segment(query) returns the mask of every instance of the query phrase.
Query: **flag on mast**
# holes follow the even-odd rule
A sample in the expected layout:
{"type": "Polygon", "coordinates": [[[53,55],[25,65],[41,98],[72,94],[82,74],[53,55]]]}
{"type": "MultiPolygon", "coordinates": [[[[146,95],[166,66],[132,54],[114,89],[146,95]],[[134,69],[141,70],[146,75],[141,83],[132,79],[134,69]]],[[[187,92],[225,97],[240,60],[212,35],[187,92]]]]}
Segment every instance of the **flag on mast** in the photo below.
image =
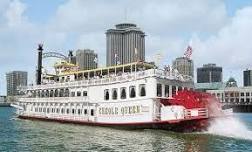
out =
{"type": "Polygon", "coordinates": [[[94,59],[95,64],[96,63],[98,63],[98,60],[96,56],[94,59]]]}
{"type": "Polygon", "coordinates": [[[193,51],[191,46],[189,44],[188,46],[184,54],[184,55],[186,58],[190,58],[192,54],[192,50],[193,51]]]}
{"type": "Polygon", "coordinates": [[[118,54],[115,53],[115,65],[121,64],[120,63],[120,62],[118,58],[118,54]]]}

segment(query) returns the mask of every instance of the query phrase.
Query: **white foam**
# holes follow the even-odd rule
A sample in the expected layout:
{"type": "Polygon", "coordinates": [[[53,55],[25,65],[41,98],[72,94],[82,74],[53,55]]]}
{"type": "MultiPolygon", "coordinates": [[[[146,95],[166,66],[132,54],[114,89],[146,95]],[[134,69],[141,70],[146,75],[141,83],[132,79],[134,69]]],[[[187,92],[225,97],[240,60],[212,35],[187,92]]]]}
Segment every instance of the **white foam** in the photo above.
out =
{"type": "Polygon", "coordinates": [[[219,118],[212,121],[210,126],[208,129],[207,133],[213,134],[216,135],[224,136],[228,137],[244,139],[248,140],[252,140],[252,131],[251,131],[246,127],[244,123],[242,123],[239,119],[234,116],[230,116],[230,117],[223,118],[219,118]]]}

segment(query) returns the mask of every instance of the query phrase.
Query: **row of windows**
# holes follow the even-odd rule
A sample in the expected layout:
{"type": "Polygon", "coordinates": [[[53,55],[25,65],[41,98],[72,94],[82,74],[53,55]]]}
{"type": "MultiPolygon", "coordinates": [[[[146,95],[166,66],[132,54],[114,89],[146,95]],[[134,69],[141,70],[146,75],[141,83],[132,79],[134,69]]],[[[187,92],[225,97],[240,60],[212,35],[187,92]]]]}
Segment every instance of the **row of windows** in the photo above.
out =
{"type": "MultiPolygon", "coordinates": [[[[145,84],[140,84],[139,87],[139,96],[142,97],[146,96],[146,91],[145,84]]],[[[129,97],[131,98],[135,98],[136,96],[136,87],[134,86],[130,86],[129,89],[129,97]]],[[[121,89],[120,87],[120,99],[125,99],[127,98],[126,87],[122,87],[121,89]]],[[[117,100],[118,98],[118,88],[113,88],[112,91],[112,100],[117,100]]],[[[110,98],[110,91],[109,89],[105,89],[104,92],[104,100],[109,100],[110,98]]]]}
{"type": "Polygon", "coordinates": [[[243,92],[239,93],[240,92],[229,92],[231,93],[226,92],[224,93],[212,93],[213,95],[218,97],[222,96],[222,98],[224,94],[226,98],[227,97],[239,97],[239,95],[243,97],[245,96],[249,97],[247,96],[252,96],[252,91],[251,93],[249,92],[245,92],[247,93],[243,92]]]}
{"type": "MultiPolygon", "coordinates": [[[[158,97],[162,97],[163,96],[162,92],[163,92],[162,84],[158,83],[157,86],[157,95],[158,97]]],[[[170,90],[170,86],[168,85],[164,85],[164,90],[165,88],[164,92],[164,96],[166,97],[169,97],[170,90]]],[[[172,98],[175,94],[176,96],[176,86],[171,86],[172,96],[172,98]]],[[[183,89],[181,86],[178,86],[178,91],[182,91],[183,89]]],[[[184,90],[187,90],[186,86],[184,89],[184,90]]]]}
{"type": "Polygon", "coordinates": [[[225,98],[225,102],[252,102],[252,99],[248,98],[240,98],[242,99],[237,98],[233,99],[235,98],[228,99],[230,98],[225,98]]]}
{"type": "MultiPolygon", "coordinates": [[[[63,109],[57,108],[48,108],[36,107],[35,110],[35,112],[39,112],[48,113],[48,114],[50,113],[65,114],[74,114],[83,115],[81,114],[87,115],[88,113],[88,109],[72,109],[66,108],[68,109],[61,108],[63,109]]],[[[91,109],[90,111],[90,115],[93,116],[94,116],[94,109],[91,109]]],[[[33,109],[30,110],[33,111],[33,109]]]]}
{"type": "Polygon", "coordinates": [[[30,98],[31,97],[42,97],[40,98],[49,97],[69,97],[69,96],[73,97],[77,96],[81,97],[79,96],[84,96],[84,97],[88,95],[87,91],[82,91],[84,92],[79,91],[75,92],[70,92],[69,89],[60,89],[60,90],[59,92],[56,88],[56,90],[49,90],[51,91],[47,90],[37,91],[31,92],[30,98]]]}

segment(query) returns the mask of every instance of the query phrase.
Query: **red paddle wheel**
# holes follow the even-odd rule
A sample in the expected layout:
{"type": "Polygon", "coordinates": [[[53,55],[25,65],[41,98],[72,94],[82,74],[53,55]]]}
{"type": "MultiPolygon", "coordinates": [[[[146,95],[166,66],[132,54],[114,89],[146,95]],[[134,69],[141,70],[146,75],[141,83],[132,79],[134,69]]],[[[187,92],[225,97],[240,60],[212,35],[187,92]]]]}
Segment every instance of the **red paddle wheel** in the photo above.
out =
{"type": "Polygon", "coordinates": [[[162,104],[167,105],[181,105],[185,107],[186,109],[205,108],[208,110],[208,115],[209,117],[213,117],[222,115],[221,105],[219,100],[214,96],[208,93],[199,92],[195,91],[185,90],[183,91],[178,91],[176,95],[171,99],[162,99],[161,102],[162,104]]]}
{"type": "Polygon", "coordinates": [[[192,118],[190,112],[194,110],[192,109],[197,109],[199,114],[199,117],[194,117],[194,120],[191,121],[193,122],[188,124],[182,129],[191,130],[203,130],[207,128],[210,124],[209,118],[213,118],[215,117],[222,116],[223,114],[221,109],[221,105],[218,99],[212,95],[208,93],[199,92],[193,91],[185,90],[183,91],[178,91],[176,95],[171,99],[161,99],[161,103],[166,106],[169,105],[180,105],[184,107],[185,107],[185,119],[190,119],[192,118]],[[204,115],[204,119],[200,119],[203,117],[200,118],[200,115],[204,115]],[[189,116],[187,116],[187,115],[189,111],[189,116]]]}

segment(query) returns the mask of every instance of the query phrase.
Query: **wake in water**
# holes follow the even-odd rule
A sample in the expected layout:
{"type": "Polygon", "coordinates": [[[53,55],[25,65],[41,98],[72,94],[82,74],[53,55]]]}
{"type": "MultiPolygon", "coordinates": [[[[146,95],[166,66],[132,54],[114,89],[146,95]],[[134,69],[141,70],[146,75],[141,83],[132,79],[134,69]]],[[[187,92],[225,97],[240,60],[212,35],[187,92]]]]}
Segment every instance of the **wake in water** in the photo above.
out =
{"type": "Polygon", "coordinates": [[[228,137],[244,139],[248,140],[252,140],[252,131],[251,131],[246,127],[244,123],[239,120],[239,119],[234,116],[229,116],[231,117],[222,118],[218,118],[211,122],[211,124],[209,128],[208,129],[207,133],[213,134],[216,135],[224,136],[228,137]]]}

